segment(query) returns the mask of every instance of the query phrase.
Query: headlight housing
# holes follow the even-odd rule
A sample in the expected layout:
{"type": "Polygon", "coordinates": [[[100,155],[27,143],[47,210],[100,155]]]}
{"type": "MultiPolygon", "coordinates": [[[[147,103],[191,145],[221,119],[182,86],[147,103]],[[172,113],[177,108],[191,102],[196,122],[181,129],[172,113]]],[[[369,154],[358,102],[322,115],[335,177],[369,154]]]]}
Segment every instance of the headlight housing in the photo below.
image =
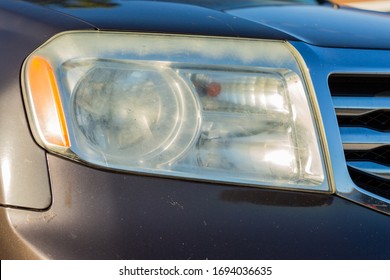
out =
{"type": "Polygon", "coordinates": [[[85,163],[116,170],[227,182],[250,185],[325,191],[330,191],[323,147],[320,130],[315,121],[318,117],[315,100],[305,85],[301,68],[288,43],[282,42],[240,39],[86,31],[63,33],[50,40],[26,59],[23,70],[23,86],[27,110],[35,140],[47,150],[85,163]]]}

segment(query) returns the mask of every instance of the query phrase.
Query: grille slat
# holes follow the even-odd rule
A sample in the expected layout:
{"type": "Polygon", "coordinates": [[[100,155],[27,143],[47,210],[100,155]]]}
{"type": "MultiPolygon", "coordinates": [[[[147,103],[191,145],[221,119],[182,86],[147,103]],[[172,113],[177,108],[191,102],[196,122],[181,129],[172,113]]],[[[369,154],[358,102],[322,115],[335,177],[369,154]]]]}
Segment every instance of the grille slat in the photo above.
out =
{"type": "Polygon", "coordinates": [[[390,75],[338,75],[329,76],[329,86],[332,96],[332,100],[335,108],[342,140],[349,173],[352,180],[357,186],[383,198],[390,199],[390,75]]]}
{"type": "Polygon", "coordinates": [[[365,173],[368,173],[381,178],[382,179],[389,180],[390,178],[390,169],[386,166],[374,163],[373,162],[359,161],[353,162],[353,161],[348,163],[349,167],[353,168],[365,173]]]}
{"type": "Polygon", "coordinates": [[[341,109],[351,109],[355,110],[359,109],[370,110],[378,110],[389,109],[390,107],[390,98],[388,97],[354,97],[353,95],[346,97],[332,97],[333,105],[336,110],[341,109]]]}
{"type": "Polygon", "coordinates": [[[390,200],[390,180],[384,179],[369,173],[363,172],[359,170],[349,167],[348,169],[352,179],[356,185],[368,191],[385,198],[390,200]]]}
{"type": "Polygon", "coordinates": [[[390,133],[385,133],[365,128],[353,127],[340,127],[340,132],[344,147],[344,150],[365,150],[374,149],[383,146],[387,145],[390,141],[390,133]]]}

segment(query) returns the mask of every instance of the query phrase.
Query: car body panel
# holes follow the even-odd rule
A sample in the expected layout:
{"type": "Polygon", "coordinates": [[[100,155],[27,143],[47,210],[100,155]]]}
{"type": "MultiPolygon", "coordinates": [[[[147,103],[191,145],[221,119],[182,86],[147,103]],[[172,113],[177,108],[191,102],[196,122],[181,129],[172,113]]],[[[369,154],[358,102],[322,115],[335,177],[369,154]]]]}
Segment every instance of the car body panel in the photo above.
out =
{"type": "Polygon", "coordinates": [[[266,25],[287,33],[307,43],[318,46],[329,47],[367,49],[390,49],[390,25],[389,16],[380,13],[380,15],[357,10],[316,6],[308,6],[304,7],[296,6],[283,6],[281,7],[269,7],[251,8],[228,11],[230,14],[266,25]]]}
{"type": "MultiPolygon", "coordinates": [[[[108,171],[91,167],[47,153],[33,141],[24,110],[19,77],[23,61],[33,51],[51,37],[63,31],[92,29],[193,34],[208,36],[224,36],[288,40],[299,50],[306,61],[317,95],[327,136],[334,138],[329,144],[332,163],[339,167],[344,161],[341,141],[326,79],[331,72],[358,69],[370,72],[378,71],[378,64],[365,69],[371,51],[378,58],[385,48],[390,48],[389,41],[385,41],[389,33],[386,15],[379,16],[377,28],[382,31],[369,34],[370,28],[357,32],[361,17],[375,19],[373,14],[365,15],[361,12],[332,10],[331,6],[238,8],[224,12],[214,5],[215,10],[186,4],[122,1],[111,1],[132,9],[125,12],[118,7],[96,8],[73,8],[56,5],[41,6],[19,1],[6,0],[0,2],[0,41],[9,43],[0,45],[0,62],[8,67],[0,76],[0,142],[1,171],[2,191],[6,185],[13,194],[0,194],[0,259],[322,259],[390,259],[390,225],[388,216],[362,206],[336,195],[274,190],[207,182],[202,182],[108,171]],[[305,19],[296,18],[311,11],[307,30],[295,26],[288,26],[285,21],[271,22],[271,13],[280,8],[282,12],[275,17],[295,17],[296,23],[305,26],[305,19]],[[353,22],[341,28],[333,41],[335,23],[326,23],[330,14],[341,22],[345,12],[353,22]],[[346,60],[357,59],[359,53],[365,55],[362,60],[343,65],[343,56],[338,56],[335,64],[331,55],[345,54],[346,60]],[[355,48],[383,49],[377,52],[373,50],[359,51],[355,48]],[[368,41],[361,40],[362,35],[372,35],[368,41]],[[331,47],[346,48],[333,53],[331,47]],[[4,162],[9,162],[10,169],[5,168],[4,162]],[[164,9],[172,11],[164,15],[164,9]]],[[[334,170],[336,177],[345,176],[345,167],[334,170]]],[[[385,60],[378,63],[383,72],[388,71],[385,60]]]]}
{"type": "MultiPolygon", "coordinates": [[[[270,39],[297,40],[318,46],[329,47],[379,49],[390,49],[390,23],[388,14],[378,13],[369,13],[364,11],[329,5],[280,4],[269,1],[267,5],[258,5],[263,1],[222,1],[204,1],[200,0],[186,1],[173,0],[165,1],[148,1],[116,0],[109,1],[110,5],[103,7],[98,5],[92,8],[78,7],[55,4],[49,5],[49,7],[91,23],[100,29],[169,33],[196,34],[215,36],[228,36],[270,39]]],[[[88,1],[92,3],[101,3],[101,1],[88,1]]]]}
{"type": "Polygon", "coordinates": [[[134,259],[333,259],[386,258],[390,255],[390,247],[386,245],[390,227],[387,216],[371,211],[343,199],[326,195],[267,190],[153,177],[107,172],[76,164],[49,154],[48,159],[50,169],[54,203],[47,212],[29,212],[12,209],[8,211],[9,219],[20,235],[33,248],[39,248],[39,255],[59,259],[134,259]]]}
{"type": "Polygon", "coordinates": [[[62,12],[91,23],[101,30],[112,30],[165,33],[196,34],[215,36],[250,37],[259,37],[270,39],[294,39],[294,37],[269,27],[230,15],[220,11],[198,6],[180,3],[168,2],[132,1],[111,1],[113,5],[108,7],[78,8],[55,5],[50,5],[49,8],[62,12]]]}

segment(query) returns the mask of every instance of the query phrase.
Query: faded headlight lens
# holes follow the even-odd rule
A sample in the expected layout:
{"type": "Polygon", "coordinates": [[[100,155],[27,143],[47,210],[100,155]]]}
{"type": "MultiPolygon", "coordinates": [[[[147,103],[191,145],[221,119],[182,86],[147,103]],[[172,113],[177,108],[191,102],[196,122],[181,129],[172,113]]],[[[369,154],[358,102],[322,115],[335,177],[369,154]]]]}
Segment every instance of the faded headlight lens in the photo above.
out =
{"type": "Polygon", "coordinates": [[[222,38],[94,32],[74,32],[59,35],[32,54],[25,63],[24,72],[25,98],[35,137],[40,144],[49,150],[77,160],[111,169],[244,184],[329,191],[323,153],[312,107],[312,101],[304,83],[300,67],[286,43],[222,38]],[[42,96],[48,96],[46,101],[41,103],[42,96]]]}
{"type": "Polygon", "coordinates": [[[71,100],[71,116],[74,127],[74,133],[81,153],[87,153],[84,157],[98,161],[105,160],[126,169],[128,165],[154,168],[166,164],[171,163],[178,158],[192,146],[198,133],[201,118],[199,104],[189,88],[179,76],[172,69],[162,66],[150,66],[138,63],[125,64],[116,62],[109,62],[94,61],[73,64],[71,63],[64,66],[76,70],[87,65],[91,67],[79,81],[74,88],[71,100]]]}

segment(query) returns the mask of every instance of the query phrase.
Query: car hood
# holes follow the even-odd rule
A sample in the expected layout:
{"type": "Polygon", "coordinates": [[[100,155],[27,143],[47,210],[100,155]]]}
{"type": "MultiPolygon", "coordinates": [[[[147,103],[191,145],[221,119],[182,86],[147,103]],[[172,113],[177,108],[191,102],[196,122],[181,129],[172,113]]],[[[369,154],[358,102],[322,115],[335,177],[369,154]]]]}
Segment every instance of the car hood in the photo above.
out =
{"type": "Polygon", "coordinates": [[[102,30],[117,30],[187,34],[196,34],[218,36],[227,36],[257,38],[301,41],[314,45],[328,47],[378,49],[390,49],[390,19],[388,14],[371,12],[356,9],[342,8],[332,5],[309,5],[288,3],[284,1],[273,1],[255,0],[226,1],[214,0],[175,0],[145,1],[119,0],[92,0],[88,1],[72,0],[63,0],[61,1],[48,1],[47,7],[83,20],[102,30]]]}
{"type": "Polygon", "coordinates": [[[290,6],[284,6],[256,7],[232,10],[226,11],[230,14],[268,26],[293,36],[300,40],[314,45],[326,47],[357,48],[374,49],[390,49],[390,19],[389,14],[369,12],[363,10],[326,6],[290,6]]]}

